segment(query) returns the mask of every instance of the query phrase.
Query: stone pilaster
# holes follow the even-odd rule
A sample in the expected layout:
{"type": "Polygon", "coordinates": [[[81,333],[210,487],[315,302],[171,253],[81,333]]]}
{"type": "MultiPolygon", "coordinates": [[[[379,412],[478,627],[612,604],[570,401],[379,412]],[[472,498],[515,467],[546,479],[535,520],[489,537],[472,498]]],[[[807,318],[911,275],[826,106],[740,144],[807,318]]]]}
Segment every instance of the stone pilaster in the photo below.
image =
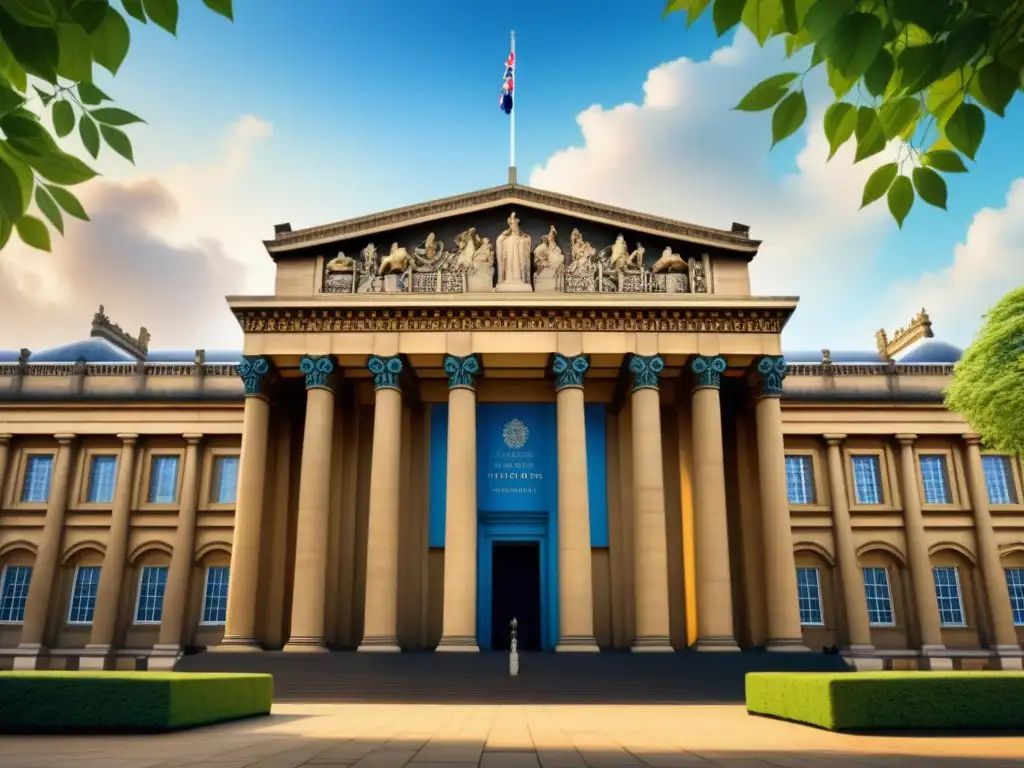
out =
{"type": "Polygon", "coordinates": [[[634,355],[629,361],[628,370],[632,376],[630,400],[631,404],[633,483],[632,487],[634,542],[635,623],[636,629],[632,651],[670,651],[667,552],[659,383],[664,366],[664,360],[659,355],[645,356],[634,355]]]}
{"type": "Polygon", "coordinates": [[[709,651],[739,651],[734,634],[730,556],[729,550],[720,395],[721,376],[728,366],[725,357],[697,356],[690,365],[694,380],[691,411],[692,417],[694,524],[696,564],[697,649],[709,651]]]}
{"type": "Polygon", "coordinates": [[[755,371],[758,390],[755,411],[766,570],[766,591],[769,600],[767,649],[781,651],[808,651],[802,640],[796,574],[785,467],[784,443],[780,400],[788,364],[782,356],[765,356],[757,361],[755,371]]]}
{"type": "Polygon", "coordinates": [[[370,480],[366,584],[374,592],[365,600],[364,635],[358,651],[398,652],[397,630],[400,479],[402,408],[402,394],[401,387],[404,362],[399,356],[383,357],[374,355],[368,360],[368,367],[373,377],[376,392],[370,480]]]}
{"type": "Polygon", "coordinates": [[[300,363],[300,372],[304,375],[307,399],[302,456],[299,482],[298,513],[290,636],[284,651],[327,651],[325,636],[325,615],[330,524],[331,461],[332,456],[335,401],[335,360],[329,356],[314,357],[304,356],[300,363]]]}
{"type": "Polygon", "coordinates": [[[6,471],[9,460],[10,450],[10,443],[13,438],[13,435],[5,433],[0,435],[0,493],[5,486],[6,471]]]}
{"type": "Polygon", "coordinates": [[[245,389],[245,398],[237,496],[229,577],[227,612],[224,636],[218,650],[259,651],[260,647],[256,635],[256,620],[265,477],[268,451],[270,412],[270,392],[276,373],[270,360],[264,357],[250,356],[242,359],[237,368],[245,389]]]}
{"type": "Polygon", "coordinates": [[[477,446],[475,381],[481,370],[479,358],[475,355],[460,357],[446,355],[444,363],[449,389],[446,491],[445,551],[442,635],[437,651],[478,651],[476,632],[477,569],[477,446]]]}
{"type": "Polygon", "coordinates": [[[556,392],[557,426],[559,584],[559,635],[556,651],[598,651],[594,630],[592,562],[583,380],[590,364],[587,355],[571,357],[555,354],[550,361],[556,392]]]}

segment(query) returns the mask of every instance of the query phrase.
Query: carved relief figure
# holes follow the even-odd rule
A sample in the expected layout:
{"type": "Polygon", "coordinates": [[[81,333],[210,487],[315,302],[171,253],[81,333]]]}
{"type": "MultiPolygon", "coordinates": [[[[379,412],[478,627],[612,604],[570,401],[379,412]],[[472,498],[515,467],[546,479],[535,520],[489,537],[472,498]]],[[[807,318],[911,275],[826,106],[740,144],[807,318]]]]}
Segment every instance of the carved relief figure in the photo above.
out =
{"type": "Polygon", "coordinates": [[[656,261],[651,270],[653,273],[674,272],[686,271],[686,263],[680,255],[673,252],[670,246],[665,248],[660,258],[656,261]]]}
{"type": "Polygon", "coordinates": [[[431,232],[413,251],[412,257],[416,271],[435,271],[443,267],[447,255],[444,251],[444,242],[436,239],[435,233],[431,232]]]}
{"type": "Polygon", "coordinates": [[[627,268],[639,271],[643,271],[645,248],[639,243],[637,243],[636,249],[631,252],[627,258],[627,268]]]}
{"type": "Polygon", "coordinates": [[[473,256],[473,263],[470,272],[473,274],[485,274],[489,276],[493,274],[494,256],[494,250],[489,238],[480,238],[480,242],[473,256]]]}
{"type": "Polygon", "coordinates": [[[608,258],[608,266],[610,270],[618,272],[627,270],[630,255],[623,235],[619,234],[614,243],[610,248],[610,254],[608,258]]]}
{"type": "Polygon", "coordinates": [[[568,271],[572,274],[586,274],[591,272],[594,266],[593,259],[596,254],[596,250],[584,239],[582,234],[578,229],[574,229],[571,234],[570,239],[570,251],[572,259],[569,266],[568,271]]]}
{"type": "Polygon", "coordinates": [[[408,252],[405,248],[400,246],[397,242],[393,242],[391,248],[390,253],[381,260],[378,274],[381,276],[394,273],[401,273],[407,271],[409,267],[410,257],[408,252]]]}
{"type": "Polygon", "coordinates": [[[705,273],[704,262],[702,258],[694,259],[693,272],[693,291],[696,293],[702,293],[707,292],[707,285],[705,273]]]}
{"type": "Polygon", "coordinates": [[[496,242],[499,274],[499,283],[506,282],[529,282],[530,258],[532,247],[532,238],[519,230],[519,221],[514,211],[507,220],[508,228],[499,235],[496,242]]]}
{"type": "Polygon", "coordinates": [[[362,259],[361,272],[365,274],[376,274],[377,270],[377,258],[378,252],[375,244],[371,242],[362,250],[362,259]]]}
{"type": "Polygon", "coordinates": [[[326,264],[326,269],[328,273],[350,273],[355,271],[356,267],[356,262],[353,258],[346,256],[344,252],[340,252],[326,264]]]}
{"type": "Polygon", "coordinates": [[[454,268],[458,271],[470,271],[474,262],[474,257],[476,249],[480,246],[481,239],[477,233],[475,228],[472,227],[456,235],[455,240],[456,252],[454,268]]]}
{"type": "Polygon", "coordinates": [[[541,237],[541,241],[535,249],[533,255],[534,271],[537,278],[548,278],[556,276],[564,264],[565,257],[557,241],[557,229],[551,224],[548,234],[541,237]]]}

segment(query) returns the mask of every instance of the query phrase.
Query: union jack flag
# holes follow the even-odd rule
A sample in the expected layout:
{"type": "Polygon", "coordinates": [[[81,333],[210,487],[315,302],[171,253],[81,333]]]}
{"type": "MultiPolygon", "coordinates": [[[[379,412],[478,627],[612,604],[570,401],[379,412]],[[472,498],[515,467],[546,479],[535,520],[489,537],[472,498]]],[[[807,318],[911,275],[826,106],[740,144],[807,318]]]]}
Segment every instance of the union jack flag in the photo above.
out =
{"type": "Polygon", "coordinates": [[[507,115],[512,113],[513,108],[514,75],[515,65],[515,53],[511,51],[505,63],[505,67],[499,99],[499,106],[507,115]]]}

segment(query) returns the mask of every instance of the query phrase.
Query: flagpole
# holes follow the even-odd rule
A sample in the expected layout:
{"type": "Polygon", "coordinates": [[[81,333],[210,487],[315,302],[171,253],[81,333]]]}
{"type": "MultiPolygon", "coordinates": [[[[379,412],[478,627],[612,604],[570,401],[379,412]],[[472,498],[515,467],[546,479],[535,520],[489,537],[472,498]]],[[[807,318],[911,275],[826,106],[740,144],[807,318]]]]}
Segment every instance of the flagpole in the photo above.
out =
{"type": "Polygon", "coordinates": [[[514,64],[513,77],[513,81],[515,85],[513,97],[513,106],[510,117],[510,162],[509,164],[510,182],[515,183],[516,174],[515,169],[516,165],[515,152],[515,121],[516,109],[518,98],[518,61],[515,60],[515,33],[512,29],[510,39],[510,48],[514,64]]]}

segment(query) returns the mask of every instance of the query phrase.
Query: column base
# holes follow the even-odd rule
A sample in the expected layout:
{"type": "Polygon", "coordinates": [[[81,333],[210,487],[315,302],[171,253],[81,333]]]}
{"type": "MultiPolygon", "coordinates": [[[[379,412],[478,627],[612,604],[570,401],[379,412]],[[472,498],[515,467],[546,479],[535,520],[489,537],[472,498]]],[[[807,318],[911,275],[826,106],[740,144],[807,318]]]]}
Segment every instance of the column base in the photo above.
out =
{"type": "Polygon", "coordinates": [[[172,671],[177,663],[183,655],[183,648],[178,644],[158,644],[154,646],[148,658],[146,667],[148,671],[172,671]]]}
{"type": "Polygon", "coordinates": [[[768,640],[765,645],[765,650],[773,652],[810,652],[810,650],[803,642],[802,638],[774,638],[768,640]]]}
{"type": "Polygon", "coordinates": [[[400,653],[401,649],[398,644],[396,637],[371,637],[364,638],[358,647],[356,652],[400,653]]]}
{"type": "Polygon", "coordinates": [[[479,652],[479,648],[475,636],[452,635],[442,637],[435,651],[443,652],[479,652]]]}
{"type": "Polygon", "coordinates": [[[219,644],[210,648],[211,651],[224,652],[260,652],[263,650],[260,644],[256,638],[252,636],[239,636],[225,636],[219,644]]]}
{"type": "Polygon", "coordinates": [[[1020,671],[1024,670],[1024,652],[1020,646],[1016,645],[995,645],[990,648],[996,654],[995,665],[997,669],[1008,671],[1020,671]]]}
{"type": "Polygon", "coordinates": [[[600,650],[593,636],[568,635],[559,638],[555,648],[556,652],[599,652],[600,650]]]}
{"type": "Polygon", "coordinates": [[[44,658],[48,655],[48,649],[38,643],[25,643],[17,646],[13,664],[13,671],[26,671],[39,670],[44,658]]]}
{"type": "Polygon", "coordinates": [[[673,653],[674,651],[670,643],[669,637],[667,636],[644,636],[635,638],[630,650],[634,653],[661,652],[673,653]]]}
{"type": "Polygon", "coordinates": [[[738,652],[740,649],[734,638],[730,636],[708,636],[706,637],[699,637],[693,646],[694,650],[704,652],[738,652]]]}
{"type": "Polygon", "coordinates": [[[953,659],[945,655],[948,649],[943,645],[923,645],[921,648],[921,664],[922,668],[932,671],[948,671],[953,669],[953,659]]]}
{"type": "Polygon", "coordinates": [[[98,671],[111,670],[116,668],[116,654],[111,645],[98,645],[88,644],[79,658],[79,669],[82,671],[98,671]]]}
{"type": "Polygon", "coordinates": [[[846,663],[856,671],[884,671],[884,659],[875,655],[875,647],[870,644],[854,644],[841,649],[840,654],[846,663]]]}
{"type": "Polygon", "coordinates": [[[291,637],[285,645],[282,650],[289,653],[325,653],[329,652],[323,637],[291,637]]]}

